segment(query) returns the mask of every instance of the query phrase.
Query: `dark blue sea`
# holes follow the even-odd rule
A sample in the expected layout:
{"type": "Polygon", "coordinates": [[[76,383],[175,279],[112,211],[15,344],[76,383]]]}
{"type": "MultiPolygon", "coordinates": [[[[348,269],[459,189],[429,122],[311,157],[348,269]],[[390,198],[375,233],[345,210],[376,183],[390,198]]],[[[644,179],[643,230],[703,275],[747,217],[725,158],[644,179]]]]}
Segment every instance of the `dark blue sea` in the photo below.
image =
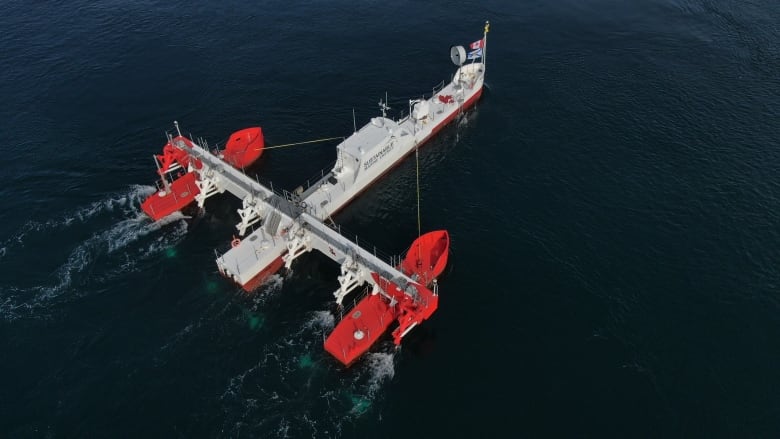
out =
{"type": "MultiPolygon", "coordinates": [[[[780,4],[776,0],[498,1],[343,1],[9,1],[0,13],[0,413],[0,436],[13,438],[180,437],[258,438],[539,437],[780,437],[780,4]],[[213,252],[227,250],[241,203],[227,195],[210,198],[201,217],[175,216],[155,224],[140,213],[140,202],[154,190],[154,161],[176,119],[184,131],[216,145],[240,128],[262,125],[268,146],[351,134],[353,109],[358,127],[380,113],[377,103],[387,93],[394,115],[454,72],[448,48],[480,39],[484,21],[489,20],[486,91],[477,106],[419,151],[422,231],[446,228],[452,236],[450,266],[440,279],[441,302],[433,318],[411,333],[397,351],[388,337],[349,370],[326,354],[321,343],[334,324],[332,300],[339,268],[323,255],[308,254],[253,293],[245,293],[218,274],[213,252]]],[[[402,253],[417,235],[415,164],[412,156],[333,219],[345,229],[390,255],[402,253]]],[[[249,173],[279,189],[292,189],[335,161],[335,141],[267,151],[249,173]]]]}

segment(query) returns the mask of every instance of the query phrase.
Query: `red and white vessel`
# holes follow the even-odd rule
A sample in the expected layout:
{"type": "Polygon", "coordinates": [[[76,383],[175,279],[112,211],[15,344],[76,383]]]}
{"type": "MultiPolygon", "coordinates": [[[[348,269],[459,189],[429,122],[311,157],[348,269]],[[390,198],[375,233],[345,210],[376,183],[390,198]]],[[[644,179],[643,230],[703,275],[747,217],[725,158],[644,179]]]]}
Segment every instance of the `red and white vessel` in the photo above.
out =
{"type": "Polygon", "coordinates": [[[182,136],[169,137],[169,156],[162,156],[161,177],[175,170],[187,168],[187,173],[165,186],[143,209],[155,219],[183,207],[184,202],[195,201],[200,208],[209,196],[227,191],[241,199],[242,206],[238,211],[241,220],[236,226],[240,239],[233,239],[230,250],[218,256],[216,263],[220,273],[250,292],[283,266],[289,268],[298,256],[315,249],[340,264],[339,288],[333,293],[340,306],[345,297],[360,286],[368,284],[371,290],[336,326],[325,342],[325,349],[344,364],[349,365],[358,358],[394,324],[399,324],[392,334],[396,345],[413,328],[431,316],[438,306],[438,286],[436,279],[446,265],[449,251],[449,234],[445,231],[432,232],[418,237],[400,264],[383,260],[340,233],[339,229],[324,223],[365,189],[477,102],[483,92],[488,24],[486,22],[482,38],[470,44],[470,53],[463,46],[452,46],[450,56],[457,69],[449,82],[436,87],[428,98],[409,100],[409,115],[397,120],[387,117],[388,106],[380,101],[381,117],[376,117],[336,146],[337,158],[334,168],[322,172],[319,180],[290,192],[279,193],[245,174],[241,169],[255,159],[250,155],[263,149],[262,132],[259,128],[236,132],[228,142],[239,157],[226,153],[214,154],[205,147],[182,136]]]}

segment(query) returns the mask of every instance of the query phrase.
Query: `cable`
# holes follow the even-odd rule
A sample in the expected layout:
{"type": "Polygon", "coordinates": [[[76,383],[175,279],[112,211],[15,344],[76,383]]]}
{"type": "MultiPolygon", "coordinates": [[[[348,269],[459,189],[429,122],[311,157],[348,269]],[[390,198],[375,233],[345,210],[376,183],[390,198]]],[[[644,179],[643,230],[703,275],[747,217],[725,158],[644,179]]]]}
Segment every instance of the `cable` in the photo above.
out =
{"type": "Polygon", "coordinates": [[[340,139],[342,140],[346,139],[343,137],[333,137],[329,138],[325,138],[301,142],[291,143],[287,144],[270,146],[266,146],[262,149],[266,150],[269,149],[273,149],[286,147],[295,146],[306,144],[322,142],[340,139]]]}

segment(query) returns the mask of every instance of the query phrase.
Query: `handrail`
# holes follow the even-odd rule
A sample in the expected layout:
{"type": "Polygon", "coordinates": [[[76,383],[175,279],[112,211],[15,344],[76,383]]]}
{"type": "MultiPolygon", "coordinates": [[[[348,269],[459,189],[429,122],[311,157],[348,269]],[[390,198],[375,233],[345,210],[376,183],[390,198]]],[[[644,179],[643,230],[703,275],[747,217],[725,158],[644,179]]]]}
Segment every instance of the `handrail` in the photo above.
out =
{"type": "Polygon", "coordinates": [[[402,257],[398,255],[391,254],[378,249],[376,245],[369,241],[364,239],[359,239],[358,235],[339,225],[334,225],[324,221],[322,223],[339,234],[347,239],[351,242],[368,251],[369,249],[373,250],[374,256],[383,261],[394,268],[399,264],[402,257]],[[355,240],[350,239],[349,236],[354,236],[355,240]]]}

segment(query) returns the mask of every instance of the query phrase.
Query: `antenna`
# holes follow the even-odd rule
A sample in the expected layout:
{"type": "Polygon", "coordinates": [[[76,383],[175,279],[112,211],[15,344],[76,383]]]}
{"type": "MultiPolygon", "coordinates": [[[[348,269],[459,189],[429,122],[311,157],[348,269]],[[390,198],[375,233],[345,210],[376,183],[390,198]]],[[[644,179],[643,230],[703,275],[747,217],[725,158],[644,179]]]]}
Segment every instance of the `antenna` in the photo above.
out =
{"type": "Polygon", "coordinates": [[[384,103],[380,98],[380,100],[378,104],[382,112],[382,118],[386,117],[386,112],[392,108],[387,105],[387,91],[386,94],[384,103]]]}
{"type": "Polygon", "coordinates": [[[355,112],[354,108],[352,109],[353,121],[353,128],[355,134],[357,131],[356,127],[355,112]]]}
{"type": "Polygon", "coordinates": [[[482,58],[483,70],[484,70],[486,63],[486,51],[487,35],[489,31],[490,25],[489,21],[486,20],[485,23],[483,35],[483,51],[482,58]]]}
{"type": "Polygon", "coordinates": [[[176,121],[174,121],[174,124],[176,128],[178,135],[181,136],[181,133],[178,122],[176,121]]]}

